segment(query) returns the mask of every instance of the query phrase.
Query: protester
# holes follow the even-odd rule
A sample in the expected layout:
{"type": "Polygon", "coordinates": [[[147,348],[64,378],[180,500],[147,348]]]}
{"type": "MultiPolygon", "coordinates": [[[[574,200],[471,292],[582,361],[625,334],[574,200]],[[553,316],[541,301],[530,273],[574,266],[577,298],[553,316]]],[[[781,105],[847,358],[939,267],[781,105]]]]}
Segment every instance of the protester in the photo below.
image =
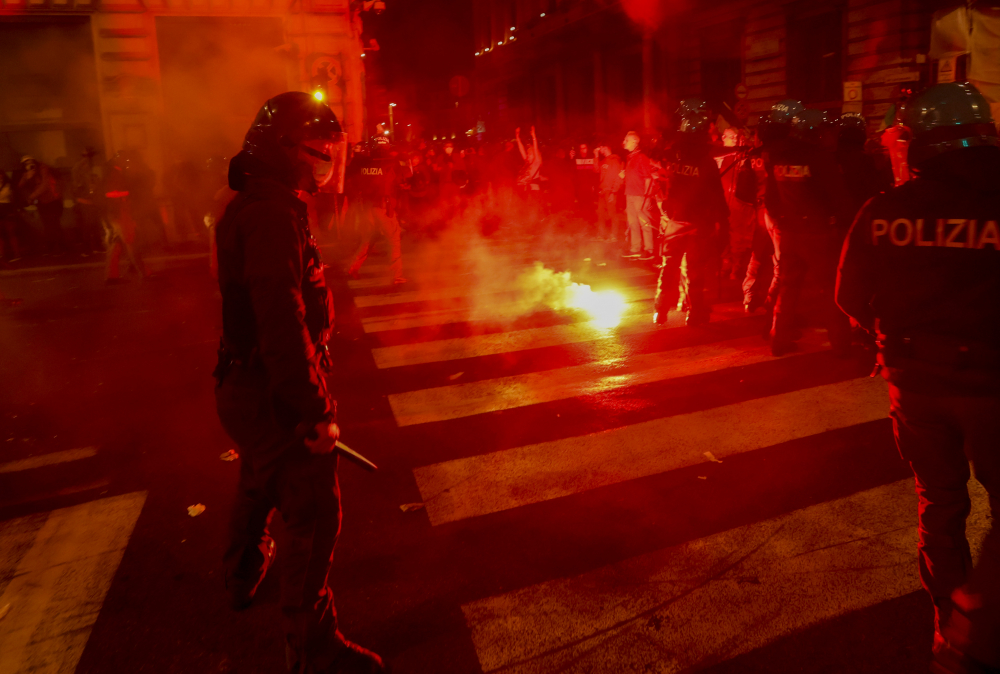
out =
{"type": "Polygon", "coordinates": [[[100,187],[102,180],[102,168],[96,158],[98,154],[94,148],[88,146],[84,150],[81,158],[72,168],[72,183],[74,202],[74,212],[80,250],[84,255],[102,251],[104,235],[100,204],[100,187]]]}
{"type": "Polygon", "coordinates": [[[50,255],[66,251],[65,241],[60,220],[64,209],[63,201],[55,177],[49,167],[26,155],[21,160],[22,171],[17,187],[24,204],[35,206],[42,225],[46,250],[50,255]]]}
{"type": "Polygon", "coordinates": [[[9,262],[17,262],[22,256],[22,250],[17,231],[18,216],[15,201],[15,192],[13,183],[5,171],[0,170],[0,259],[5,259],[9,262]]]}
{"type": "Polygon", "coordinates": [[[131,268],[144,280],[150,277],[141,254],[136,245],[137,229],[127,175],[125,171],[126,159],[120,152],[105,166],[102,190],[103,210],[109,232],[109,246],[106,261],[106,283],[111,285],[123,282],[120,266],[120,258],[123,252],[131,268]]]}
{"type": "Polygon", "coordinates": [[[518,149],[523,160],[522,166],[518,173],[516,183],[519,189],[524,193],[536,193],[540,191],[540,171],[542,164],[542,157],[539,147],[535,127],[530,128],[532,142],[531,146],[525,148],[520,135],[520,126],[514,131],[518,149]]]}
{"type": "Polygon", "coordinates": [[[626,134],[623,143],[624,149],[629,153],[625,167],[619,174],[624,179],[625,199],[630,241],[630,250],[623,257],[643,261],[654,260],[654,239],[651,191],[652,185],[652,169],[649,159],[640,148],[640,137],[637,132],[631,131],[626,134]]]}
{"type": "Polygon", "coordinates": [[[600,191],[597,206],[598,236],[607,238],[608,242],[618,242],[621,235],[621,217],[618,206],[618,197],[621,192],[624,181],[621,175],[622,167],[621,159],[607,146],[600,146],[597,151],[597,155],[599,166],[599,183],[600,191]]]}

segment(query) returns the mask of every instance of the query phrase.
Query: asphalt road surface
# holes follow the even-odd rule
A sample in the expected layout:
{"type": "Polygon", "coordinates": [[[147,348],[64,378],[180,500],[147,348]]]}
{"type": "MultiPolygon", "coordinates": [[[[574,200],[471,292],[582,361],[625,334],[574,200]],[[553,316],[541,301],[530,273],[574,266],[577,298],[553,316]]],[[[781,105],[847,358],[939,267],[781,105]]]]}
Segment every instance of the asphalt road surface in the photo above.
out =
{"type": "MultiPolygon", "coordinates": [[[[762,338],[763,316],[744,316],[737,304],[718,304],[708,327],[686,328],[675,313],[666,327],[652,326],[653,271],[618,259],[610,248],[596,244],[539,250],[534,242],[424,242],[406,253],[407,286],[389,286],[384,259],[370,259],[359,280],[348,281],[337,269],[338,250],[328,250],[339,315],[331,383],[339,400],[343,439],[382,467],[373,475],[341,461],[344,521],[332,577],[343,632],[385,656],[397,673],[842,672],[926,672],[933,614],[916,575],[916,505],[911,476],[893,446],[885,384],[869,377],[871,358],[860,348],[850,360],[832,358],[821,332],[807,331],[798,352],[774,359],[762,338]],[[628,304],[613,328],[561,302],[566,280],[545,270],[572,271],[572,280],[617,292],[628,304]]],[[[284,671],[275,576],[266,579],[253,606],[241,614],[228,610],[219,565],[239,463],[219,459],[232,446],[216,420],[211,373],[220,329],[220,299],[203,257],[154,262],[155,281],[106,287],[97,267],[0,273],[0,292],[24,302],[0,312],[0,673],[278,673],[284,671]]],[[[969,529],[977,537],[984,526],[982,489],[969,529]]],[[[281,565],[281,523],[275,521],[281,565]]]]}

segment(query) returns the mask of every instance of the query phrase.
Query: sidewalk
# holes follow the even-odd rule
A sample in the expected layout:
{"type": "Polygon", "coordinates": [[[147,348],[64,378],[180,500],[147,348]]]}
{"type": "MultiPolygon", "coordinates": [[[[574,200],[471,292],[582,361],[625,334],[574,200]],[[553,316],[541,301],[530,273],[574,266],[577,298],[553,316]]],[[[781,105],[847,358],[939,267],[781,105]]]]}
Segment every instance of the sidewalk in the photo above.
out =
{"type": "MultiPolygon", "coordinates": [[[[6,263],[0,270],[0,278],[65,271],[100,269],[105,268],[105,254],[98,253],[85,257],[75,254],[69,254],[47,257],[35,257],[28,261],[20,260],[13,265],[6,263]],[[54,262],[57,264],[43,264],[46,262],[54,262]]],[[[142,258],[146,263],[169,262],[182,262],[203,258],[207,260],[209,253],[205,251],[196,253],[166,253],[142,258]]]]}

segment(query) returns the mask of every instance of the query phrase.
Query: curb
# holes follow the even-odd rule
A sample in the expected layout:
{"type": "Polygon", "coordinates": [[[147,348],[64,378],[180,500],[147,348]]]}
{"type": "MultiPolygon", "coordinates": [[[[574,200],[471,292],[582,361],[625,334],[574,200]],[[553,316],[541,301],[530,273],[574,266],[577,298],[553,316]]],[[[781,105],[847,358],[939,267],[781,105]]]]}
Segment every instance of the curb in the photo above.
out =
{"type": "MultiPolygon", "coordinates": [[[[0,278],[22,276],[36,274],[41,274],[64,271],[103,269],[106,263],[102,262],[90,262],[73,264],[33,267],[11,270],[0,270],[0,278]]],[[[143,259],[145,263],[160,262],[188,261],[208,258],[208,253],[192,253],[176,255],[149,257],[143,259]]]]}

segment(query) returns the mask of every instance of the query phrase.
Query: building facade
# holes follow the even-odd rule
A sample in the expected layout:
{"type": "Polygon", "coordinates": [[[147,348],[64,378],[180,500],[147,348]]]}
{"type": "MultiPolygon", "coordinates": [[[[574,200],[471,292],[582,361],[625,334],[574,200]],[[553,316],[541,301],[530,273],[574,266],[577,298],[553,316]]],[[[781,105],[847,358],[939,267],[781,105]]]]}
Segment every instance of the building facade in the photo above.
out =
{"type": "Polygon", "coordinates": [[[928,0],[630,0],[475,0],[476,88],[479,115],[488,131],[506,137],[516,126],[536,123],[550,138],[600,138],[632,128],[652,130],[668,127],[679,100],[689,97],[706,98],[715,109],[743,121],[783,99],[796,97],[810,107],[836,112],[861,112],[877,130],[903,89],[937,82],[940,62],[930,56],[934,21],[953,3],[928,0]]]}
{"type": "Polygon", "coordinates": [[[180,161],[200,161],[212,156],[233,156],[262,101],[283,91],[324,89],[331,106],[354,142],[365,136],[365,96],[361,14],[373,4],[346,0],[0,0],[0,55],[4,101],[0,103],[0,159],[8,171],[22,154],[31,154],[51,165],[71,165],[88,145],[109,157],[122,150],[137,151],[160,176],[164,168],[180,161]]]}

